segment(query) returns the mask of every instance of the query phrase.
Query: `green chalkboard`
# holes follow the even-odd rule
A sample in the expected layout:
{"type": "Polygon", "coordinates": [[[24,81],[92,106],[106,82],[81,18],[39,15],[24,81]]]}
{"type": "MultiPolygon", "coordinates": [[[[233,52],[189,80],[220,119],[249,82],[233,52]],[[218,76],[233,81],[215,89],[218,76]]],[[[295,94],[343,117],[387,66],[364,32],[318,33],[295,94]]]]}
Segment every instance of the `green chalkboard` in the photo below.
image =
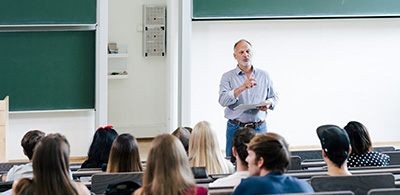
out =
{"type": "Polygon", "coordinates": [[[400,16],[400,0],[244,0],[193,0],[193,20],[228,19],[239,19],[288,18],[319,18],[364,17],[385,17],[400,16]]]}
{"type": "Polygon", "coordinates": [[[96,24],[96,0],[0,0],[0,25],[43,24],[96,24]]]}
{"type": "Polygon", "coordinates": [[[93,109],[95,104],[95,31],[76,31],[54,32],[0,32],[0,99],[3,99],[6,95],[10,95],[10,111],[50,110],[69,109],[93,109]]]}

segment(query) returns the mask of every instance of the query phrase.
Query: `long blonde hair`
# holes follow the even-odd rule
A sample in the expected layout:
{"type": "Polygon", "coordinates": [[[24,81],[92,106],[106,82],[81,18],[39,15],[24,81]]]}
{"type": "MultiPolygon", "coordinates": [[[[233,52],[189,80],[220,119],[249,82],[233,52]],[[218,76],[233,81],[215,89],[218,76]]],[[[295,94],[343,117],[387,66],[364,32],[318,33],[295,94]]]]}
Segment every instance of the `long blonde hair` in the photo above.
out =
{"type": "Polygon", "coordinates": [[[136,138],[130,134],[120,134],[114,141],[111,148],[107,169],[107,173],[128,172],[136,172],[143,171],[139,153],[138,144],[136,138]]]}
{"type": "Polygon", "coordinates": [[[23,179],[19,182],[14,191],[17,194],[51,195],[55,194],[60,195],[78,195],[78,191],[74,186],[69,175],[69,161],[70,147],[68,142],[65,137],[57,133],[58,134],[50,134],[40,140],[40,141],[35,148],[32,161],[33,171],[33,179],[23,179]]]}
{"type": "Polygon", "coordinates": [[[174,136],[167,134],[163,134],[158,136],[153,140],[151,148],[147,158],[146,167],[143,180],[143,189],[142,194],[151,194],[174,195],[184,195],[188,189],[192,188],[196,185],[193,174],[189,165],[188,159],[184,148],[180,141],[174,136]]]}
{"type": "Polygon", "coordinates": [[[215,131],[212,128],[210,123],[206,121],[202,121],[197,123],[192,132],[189,143],[189,153],[190,165],[193,167],[206,167],[208,174],[221,174],[232,173],[233,169],[233,165],[229,162],[223,158],[219,145],[215,131]]]}

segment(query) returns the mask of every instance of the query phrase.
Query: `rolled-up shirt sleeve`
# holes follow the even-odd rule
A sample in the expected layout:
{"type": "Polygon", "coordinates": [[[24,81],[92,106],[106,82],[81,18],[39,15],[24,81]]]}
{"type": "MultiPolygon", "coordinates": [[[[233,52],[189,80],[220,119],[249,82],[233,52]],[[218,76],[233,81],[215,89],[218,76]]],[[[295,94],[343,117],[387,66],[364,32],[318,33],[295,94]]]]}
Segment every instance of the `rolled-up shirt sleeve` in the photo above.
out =
{"type": "Polygon", "coordinates": [[[271,108],[269,109],[273,110],[278,103],[279,99],[278,95],[273,85],[272,79],[271,81],[270,79],[270,84],[267,91],[267,96],[266,100],[271,102],[272,104],[271,108]]]}
{"type": "Polygon", "coordinates": [[[234,93],[234,91],[235,89],[231,87],[227,74],[224,74],[221,79],[219,93],[219,101],[220,105],[224,107],[234,104],[238,101],[238,98],[235,98],[234,93]]]}

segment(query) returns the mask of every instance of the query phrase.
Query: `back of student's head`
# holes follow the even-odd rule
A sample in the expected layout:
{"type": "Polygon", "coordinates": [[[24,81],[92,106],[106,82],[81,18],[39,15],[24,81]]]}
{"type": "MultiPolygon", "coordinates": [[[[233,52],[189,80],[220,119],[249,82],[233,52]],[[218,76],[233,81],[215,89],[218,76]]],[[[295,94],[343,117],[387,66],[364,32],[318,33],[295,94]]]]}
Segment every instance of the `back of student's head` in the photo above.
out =
{"type": "Polygon", "coordinates": [[[193,167],[206,167],[209,174],[215,174],[230,173],[230,170],[227,164],[228,162],[224,159],[220,150],[218,141],[216,133],[212,128],[211,124],[206,121],[202,121],[197,123],[193,129],[189,142],[189,153],[190,165],[193,167]]]}
{"type": "MultiPolygon", "coordinates": [[[[243,165],[248,166],[248,163],[244,160],[247,158],[248,154],[247,150],[247,146],[251,139],[256,135],[256,131],[254,129],[245,127],[237,130],[234,134],[232,138],[232,148],[233,146],[238,154],[239,158],[243,165]]],[[[231,162],[234,163],[235,163],[237,159],[232,154],[231,158],[231,162]]]]}
{"type": "Polygon", "coordinates": [[[88,162],[89,160],[92,166],[87,168],[100,168],[103,164],[108,162],[111,147],[113,142],[118,135],[118,133],[111,127],[113,126],[108,126],[104,127],[100,127],[95,133],[90,147],[88,153],[88,162]]]}
{"type": "Polygon", "coordinates": [[[114,172],[137,172],[143,170],[141,163],[139,152],[138,145],[136,138],[130,134],[120,134],[114,141],[111,149],[107,168],[107,172],[113,173],[114,172]]]}
{"type": "Polygon", "coordinates": [[[192,128],[188,127],[179,127],[171,134],[173,135],[179,139],[183,145],[187,153],[188,153],[189,147],[189,142],[192,130],[192,128]]]}
{"type": "Polygon", "coordinates": [[[45,133],[39,130],[30,130],[32,131],[28,131],[24,136],[21,141],[21,146],[22,146],[27,157],[31,160],[32,160],[34,149],[37,144],[39,140],[45,136],[45,133]]]}
{"type": "Polygon", "coordinates": [[[256,161],[260,160],[261,156],[263,158],[264,162],[262,166],[264,169],[275,172],[282,173],[286,172],[290,166],[290,154],[287,143],[283,137],[275,133],[263,133],[255,136],[250,142],[248,146],[248,150],[254,151],[256,157],[256,161]]]}
{"type": "Polygon", "coordinates": [[[183,194],[184,191],[195,186],[195,182],[193,174],[190,168],[187,155],[180,141],[174,136],[167,134],[163,134],[157,136],[153,141],[148,156],[146,164],[146,168],[143,180],[144,194],[157,194],[170,195],[183,194]]]}
{"type": "Polygon", "coordinates": [[[366,153],[370,151],[372,151],[372,143],[367,129],[364,125],[360,123],[355,121],[350,121],[344,128],[346,131],[349,137],[352,149],[352,153],[357,154],[361,154],[366,153]]]}
{"type": "Polygon", "coordinates": [[[321,143],[322,149],[330,161],[332,161],[334,165],[335,165],[340,168],[344,165],[349,155],[350,151],[350,141],[347,132],[343,129],[335,125],[323,125],[317,128],[317,134],[319,138],[321,143]]]}
{"type": "Polygon", "coordinates": [[[29,179],[24,179],[16,188],[16,193],[23,191],[29,194],[39,194],[43,195],[58,194],[78,194],[78,193],[71,181],[69,174],[69,162],[70,146],[65,137],[57,133],[55,134],[50,134],[40,140],[35,149],[32,161],[34,178],[32,182],[29,182],[29,179]]]}

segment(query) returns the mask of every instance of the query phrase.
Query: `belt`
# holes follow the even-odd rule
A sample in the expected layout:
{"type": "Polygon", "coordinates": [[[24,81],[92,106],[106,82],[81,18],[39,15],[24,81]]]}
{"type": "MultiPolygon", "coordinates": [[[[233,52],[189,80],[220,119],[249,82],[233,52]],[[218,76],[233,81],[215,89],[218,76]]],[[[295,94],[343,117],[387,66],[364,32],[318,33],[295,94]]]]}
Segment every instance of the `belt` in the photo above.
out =
{"type": "Polygon", "coordinates": [[[257,127],[262,125],[265,121],[265,120],[259,122],[249,123],[243,123],[239,121],[235,120],[233,120],[229,119],[229,121],[233,123],[242,127],[256,128],[257,127]]]}

